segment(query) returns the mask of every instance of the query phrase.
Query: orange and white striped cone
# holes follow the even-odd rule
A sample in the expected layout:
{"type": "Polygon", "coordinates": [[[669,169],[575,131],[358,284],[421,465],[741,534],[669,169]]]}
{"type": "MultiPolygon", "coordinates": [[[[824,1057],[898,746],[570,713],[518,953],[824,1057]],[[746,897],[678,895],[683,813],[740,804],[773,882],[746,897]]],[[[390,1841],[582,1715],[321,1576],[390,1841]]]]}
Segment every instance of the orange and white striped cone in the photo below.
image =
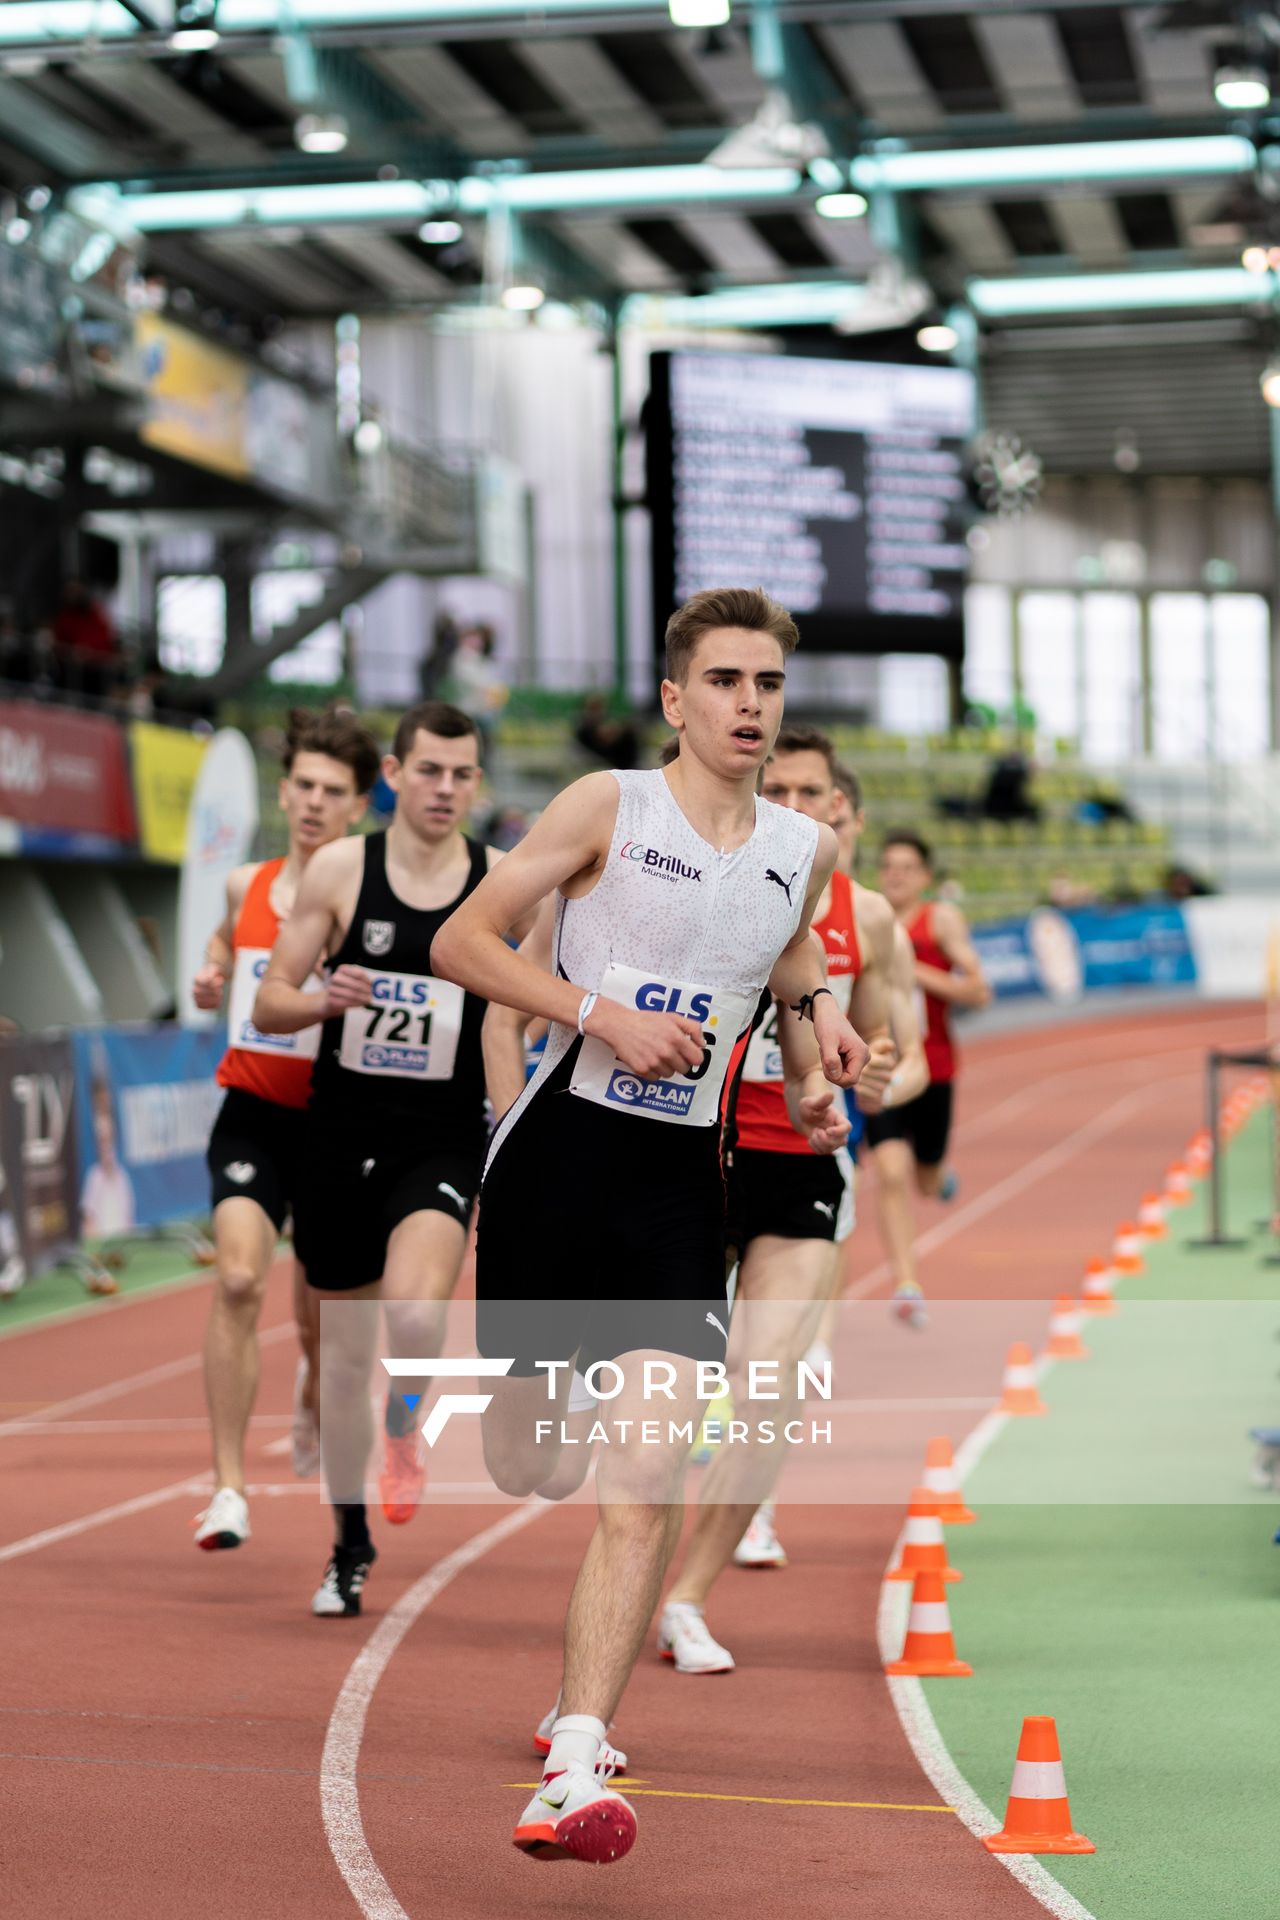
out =
{"type": "Polygon", "coordinates": [[[1003,1391],[998,1411],[1017,1416],[1044,1415],[1048,1410],[1039,1394],[1030,1348],[1024,1343],[1015,1343],[1009,1348],[1003,1379],[1003,1391]]]}
{"type": "Polygon", "coordinates": [[[939,1518],[944,1525],[968,1524],[976,1521],[977,1515],[966,1506],[956,1474],[952,1446],[948,1437],[932,1438],[927,1442],[926,1461],[921,1484],[936,1500],[939,1518]]]}
{"type": "Polygon", "coordinates": [[[1046,1351],[1047,1356],[1056,1360],[1077,1360],[1089,1357],[1089,1351],[1080,1338],[1080,1315],[1075,1300],[1069,1296],[1059,1296],[1055,1300],[1050,1322],[1050,1335],[1046,1351]]]}
{"type": "Polygon", "coordinates": [[[1144,1237],[1135,1222],[1124,1222],[1117,1229],[1112,1252],[1112,1266],[1118,1275],[1137,1276],[1145,1271],[1145,1261],[1143,1257],[1144,1237]]]}
{"type": "Polygon", "coordinates": [[[1192,1136],[1184,1155],[1184,1159],[1194,1178],[1203,1176],[1212,1160],[1213,1156],[1212,1136],[1207,1129],[1202,1129],[1192,1136]]]}
{"type": "Polygon", "coordinates": [[[1093,1259],[1087,1263],[1081,1289],[1081,1304],[1085,1312],[1094,1315],[1112,1315],[1119,1311],[1112,1290],[1112,1271],[1108,1263],[1099,1259],[1093,1259]]]}
{"type": "Polygon", "coordinates": [[[954,1582],[963,1578],[962,1573],[948,1564],[945,1542],[936,1497],[926,1488],[920,1485],[911,1493],[899,1564],[884,1576],[891,1581],[913,1580],[919,1572],[936,1573],[943,1581],[954,1582]]]}
{"type": "Polygon", "coordinates": [[[1165,1208],[1161,1195],[1155,1192],[1148,1192],[1142,1197],[1137,1224],[1147,1240],[1163,1239],[1168,1237],[1168,1228],[1165,1216],[1165,1208]]]}
{"type": "Polygon", "coordinates": [[[937,1572],[923,1571],[916,1575],[902,1657],[885,1665],[887,1675],[926,1677],[971,1676],[973,1668],[957,1658],[942,1577],[937,1572]]]}
{"type": "Polygon", "coordinates": [[[1089,1854],[1097,1851],[1093,1843],[1073,1830],[1055,1722],[1050,1716],[1026,1716],[1023,1721],[1003,1830],[983,1838],[984,1846],[993,1853],[1089,1854]]]}
{"type": "Polygon", "coordinates": [[[1164,1191],[1164,1201],[1166,1208],[1180,1208],[1190,1204],[1193,1197],[1192,1183],[1189,1171],[1185,1163],[1178,1161],[1171,1164],[1166,1173],[1164,1191]]]}

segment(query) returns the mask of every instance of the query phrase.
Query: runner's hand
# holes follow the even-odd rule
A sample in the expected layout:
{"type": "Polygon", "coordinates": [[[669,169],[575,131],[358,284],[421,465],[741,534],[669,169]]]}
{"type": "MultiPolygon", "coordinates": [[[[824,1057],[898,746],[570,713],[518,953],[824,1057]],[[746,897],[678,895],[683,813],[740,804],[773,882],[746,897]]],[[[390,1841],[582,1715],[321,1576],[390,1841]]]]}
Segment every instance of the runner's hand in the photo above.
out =
{"type": "Polygon", "coordinates": [[[844,1087],[856,1085],[869,1057],[869,1048],[839,1009],[833,997],[828,992],[815,997],[813,1005],[813,1023],[824,1075],[829,1082],[844,1087]]]}
{"type": "Polygon", "coordinates": [[[829,1087],[818,1093],[802,1096],[798,1103],[798,1116],[812,1152],[819,1155],[832,1155],[847,1142],[850,1131],[850,1124],[845,1113],[835,1107],[835,1094],[829,1087]]]}
{"type": "Polygon", "coordinates": [[[195,1006],[202,1010],[217,1010],[221,1005],[226,983],[226,975],[223,969],[214,963],[206,963],[197,971],[192,983],[192,995],[195,1006]]]}
{"type": "Polygon", "coordinates": [[[372,998],[373,976],[361,967],[345,964],[336,969],[327,984],[325,992],[326,1018],[335,1013],[370,1004],[372,998]]]}
{"type": "Polygon", "coordinates": [[[883,1096],[898,1063],[898,1051],[892,1039],[886,1035],[871,1042],[869,1058],[857,1083],[857,1103],[860,1110],[869,1113],[879,1112],[882,1106],[883,1096]]]}
{"type": "Polygon", "coordinates": [[[641,1079],[661,1079],[696,1068],[703,1060],[702,1029],[696,1021],[680,1015],[636,1010],[601,997],[588,1015],[585,1032],[605,1040],[619,1060],[641,1079]]]}

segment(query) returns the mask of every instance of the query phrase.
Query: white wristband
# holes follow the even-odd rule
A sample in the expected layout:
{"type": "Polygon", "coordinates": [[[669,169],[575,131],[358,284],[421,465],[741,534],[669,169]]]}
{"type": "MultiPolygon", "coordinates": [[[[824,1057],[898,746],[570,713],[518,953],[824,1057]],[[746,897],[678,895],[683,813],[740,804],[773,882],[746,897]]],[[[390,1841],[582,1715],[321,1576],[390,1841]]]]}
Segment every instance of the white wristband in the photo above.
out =
{"type": "Polygon", "coordinates": [[[590,991],[584,995],[579,1007],[577,1018],[577,1032],[585,1037],[585,1024],[599,997],[598,991],[590,991]]]}

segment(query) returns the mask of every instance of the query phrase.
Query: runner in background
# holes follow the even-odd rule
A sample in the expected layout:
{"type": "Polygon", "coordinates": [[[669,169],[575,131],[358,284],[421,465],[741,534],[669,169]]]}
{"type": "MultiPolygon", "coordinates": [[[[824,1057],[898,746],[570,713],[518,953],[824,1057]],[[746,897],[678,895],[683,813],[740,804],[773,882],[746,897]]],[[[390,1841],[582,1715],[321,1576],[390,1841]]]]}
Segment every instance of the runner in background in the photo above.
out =
{"type": "Polygon", "coordinates": [[[914,1099],[867,1118],[867,1140],[875,1159],[881,1230],[895,1277],[895,1298],[921,1300],[914,1262],[914,1221],[911,1194],[912,1175],[920,1195],[946,1200],[954,1195],[957,1181],[945,1164],[952,1122],[957,1056],[950,1026],[951,1007],[981,1008],[992,998],[960,909],[952,903],[926,899],[932,883],[932,857],[927,843],[912,831],[893,831],[882,843],[879,867],[881,886],[913,948],[916,996],[924,1002],[924,1049],[929,1071],[929,1086],[914,1099]]]}
{"type": "MultiPolygon", "coordinates": [[[[196,1545],[206,1549],[237,1547],[251,1535],[244,1477],[244,1443],[259,1380],[257,1330],[269,1264],[294,1200],[302,1161],[302,1133],[319,1033],[314,1024],[290,1036],[267,1035],[254,1025],[252,1014],[257,987],[280,927],[290,913],[303,873],[316,850],[342,837],[363,813],[380,762],[374,739],[351,715],[312,715],[298,710],[290,716],[278,796],[290,836],[287,856],[238,868],[228,877],[226,916],[207,942],[205,962],[193,980],[193,999],[205,1011],[219,1008],[230,980],[229,1045],[216,1076],[227,1092],[208,1145],[217,1275],[204,1347],[204,1379],[213,1442],[215,1495],[197,1524],[196,1545]]],[[[294,1259],[294,1302],[302,1353],[295,1382],[294,1467],[304,1477],[319,1466],[316,1418],[318,1323],[308,1308],[306,1280],[294,1259]]],[[[315,980],[309,983],[317,1018],[322,996],[315,980]]]]}

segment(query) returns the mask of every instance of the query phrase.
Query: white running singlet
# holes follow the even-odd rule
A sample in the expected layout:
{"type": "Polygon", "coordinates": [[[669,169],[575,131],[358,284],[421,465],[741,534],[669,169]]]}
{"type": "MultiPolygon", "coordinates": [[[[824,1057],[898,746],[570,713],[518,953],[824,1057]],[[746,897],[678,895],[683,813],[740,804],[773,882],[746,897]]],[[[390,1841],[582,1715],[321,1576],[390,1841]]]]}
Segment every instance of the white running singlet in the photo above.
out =
{"type": "MultiPolygon", "coordinates": [[[[680,1012],[701,1022],[706,1050],[698,1068],[665,1081],[642,1081],[614,1057],[606,1042],[589,1035],[583,1042],[569,1082],[572,1094],[616,1112],[696,1127],[718,1123],[720,1095],[735,1043],[746,1030],[775,963],[799,924],[818,838],[817,824],[803,815],[756,797],[756,824],[750,840],[729,852],[718,852],[696,832],[679,806],[661,770],[614,772],[620,790],[617,817],[605,866],[590,893],[581,899],[557,898],[554,956],[558,976],[640,1009],[680,1012]]],[[[493,1138],[490,1157],[578,1037],[574,1028],[554,1023],[551,1027],[541,1065],[493,1138]]]]}

